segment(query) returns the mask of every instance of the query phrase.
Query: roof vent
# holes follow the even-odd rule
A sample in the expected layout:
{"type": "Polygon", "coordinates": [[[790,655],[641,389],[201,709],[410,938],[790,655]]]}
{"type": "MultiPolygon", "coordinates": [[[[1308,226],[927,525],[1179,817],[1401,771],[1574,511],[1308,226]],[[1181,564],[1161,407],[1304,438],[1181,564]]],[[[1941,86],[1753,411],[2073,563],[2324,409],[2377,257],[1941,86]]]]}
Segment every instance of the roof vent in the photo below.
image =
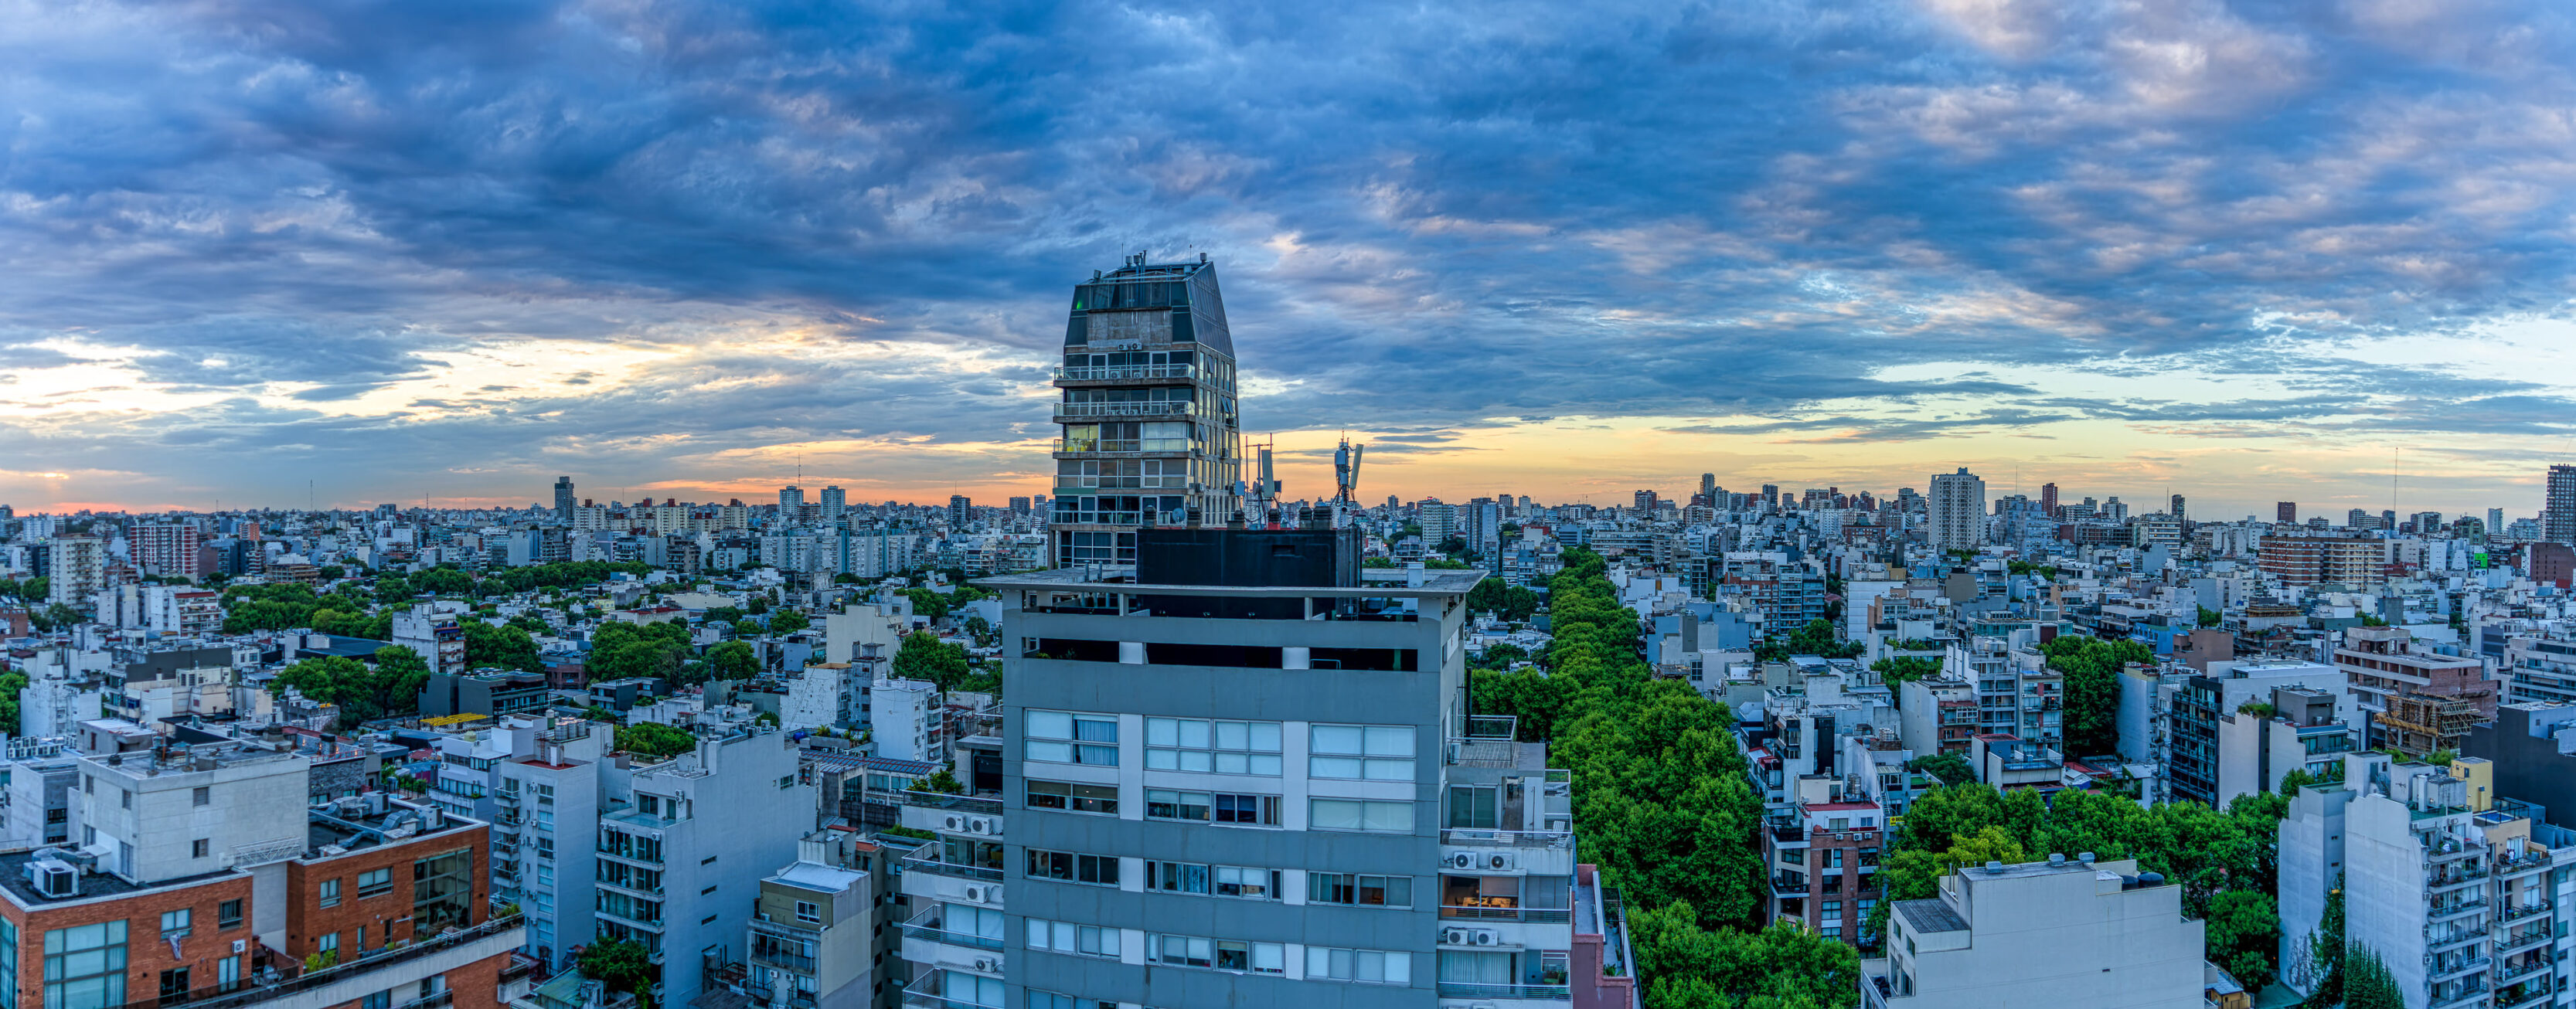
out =
{"type": "Polygon", "coordinates": [[[2004,863],[1998,860],[1989,860],[1985,865],[1985,871],[1990,874],[2001,874],[2004,869],[2004,863]]]}
{"type": "Polygon", "coordinates": [[[2066,864],[2067,859],[2065,855],[2061,853],[2053,853],[2049,855],[2048,862],[2053,867],[2060,867],[2066,864]]]}
{"type": "Polygon", "coordinates": [[[2087,851],[2078,854],[2077,858],[2080,863],[2088,866],[2092,864],[2096,861],[2096,853],[2087,851]]]}
{"type": "Polygon", "coordinates": [[[2138,883],[2141,888],[2160,886],[2164,884],[2165,878],[2162,874],[2153,872],[2145,872],[2138,875],[2138,883]]]}

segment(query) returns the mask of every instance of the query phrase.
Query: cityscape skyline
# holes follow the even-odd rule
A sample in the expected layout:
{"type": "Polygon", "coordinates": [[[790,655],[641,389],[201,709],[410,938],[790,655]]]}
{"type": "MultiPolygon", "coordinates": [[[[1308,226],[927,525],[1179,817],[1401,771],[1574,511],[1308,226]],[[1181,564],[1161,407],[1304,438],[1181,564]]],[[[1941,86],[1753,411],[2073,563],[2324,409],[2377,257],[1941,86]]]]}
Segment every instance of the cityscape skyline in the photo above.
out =
{"type": "Polygon", "coordinates": [[[855,9],[821,21],[742,7],[512,8],[415,25],[436,51],[382,46],[374,14],[104,5],[38,12],[0,45],[21,78],[0,245],[17,281],[0,308],[0,497],[31,508],[291,503],[307,479],[321,500],[513,501],[557,472],[652,494],[734,494],[782,482],[795,462],[878,497],[1004,496],[1042,481],[1043,395],[1073,265],[1211,253],[1229,272],[1247,437],[1277,431],[1290,490],[1330,488],[1324,457],[1344,428],[1374,447],[1368,487],[1409,497],[1512,483],[1597,502],[1715,469],[1787,484],[1901,486],[1960,464],[2141,498],[2173,489],[2244,515],[2283,495],[2375,509],[2534,507],[2540,465],[2568,454],[2576,359],[2565,286],[2566,151],[2551,128],[2573,45],[2565,23],[2505,4],[2480,9],[2039,13],[1980,4],[1712,13],[1647,6],[1595,19],[1422,5],[1396,17],[1337,19],[1252,6],[1160,18],[1123,10],[960,11],[931,31],[855,9]],[[1057,43],[1113,24],[1148,47],[1115,55],[1057,43]],[[2419,487],[2387,499],[2391,450],[2419,487]],[[986,59],[994,40],[1047,59],[986,59]],[[1843,56],[1814,64],[1816,30],[1843,56]]]}

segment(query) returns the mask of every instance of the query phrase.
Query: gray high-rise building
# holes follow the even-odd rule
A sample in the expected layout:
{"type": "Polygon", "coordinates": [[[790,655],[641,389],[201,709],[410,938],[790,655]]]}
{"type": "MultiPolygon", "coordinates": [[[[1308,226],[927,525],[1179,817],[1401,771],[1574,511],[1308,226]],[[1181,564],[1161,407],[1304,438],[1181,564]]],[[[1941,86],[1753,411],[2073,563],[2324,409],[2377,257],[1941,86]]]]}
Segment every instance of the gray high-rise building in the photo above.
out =
{"type": "Polygon", "coordinates": [[[1053,384],[1062,391],[1054,414],[1064,433],[1057,447],[1056,499],[1051,530],[1056,563],[1129,565],[1135,562],[1135,530],[1142,525],[1182,525],[1193,510],[1208,524],[1223,524],[1237,515],[1240,444],[1235,361],[1214,267],[1204,254],[1196,261],[1156,264],[1139,254],[1075,287],[1062,365],[1053,384]]]}
{"type": "Polygon", "coordinates": [[[2545,503],[2543,513],[2543,537],[2550,542],[2576,544],[2576,465],[2557,464],[2549,467],[2547,474],[2545,503]]]}
{"type": "Polygon", "coordinates": [[[819,510],[821,520],[827,525],[837,525],[847,509],[845,490],[838,486],[826,486],[820,491],[819,510]]]}
{"type": "Polygon", "coordinates": [[[801,516],[804,503],[804,492],[800,486],[791,484],[780,489],[778,493],[778,519],[783,522],[796,522],[801,516]]]}
{"type": "Polygon", "coordinates": [[[1057,1007],[1222,1005],[1267,1009],[1328,1005],[1350,1009],[1521,1004],[1599,1005],[1603,969],[1576,953],[1577,933],[1619,935],[1618,910],[1576,866],[1569,782],[1547,766],[1545,743],[1514,742],[1512,720],[1471,717],[1457,638],[1478,571],[1362,571],[1355,529],[1162,529],[1135,531],[1139,559],[1133,579],[1073,567],[979,581],[1002,592],[1004,638],[1039,643],[1009,660],[996,795],[985,797],[918,796],[903,820],[939,835],[906,860],[902,883],[917,913],[904,927],[913,978],[906,1004],[1057,1007]]]}
{"type": "Polygon", "coordinates": [[[1976,550],[1983,544],[1986,504],[1985,483],[1965,467],[1958,467],[1955,473],[1931,476],[1927,510],[1927,536],[1929,544],[1934,550],[1976,550]]]}
{"type": "Polygon", "coordinates": [[[577,502],[575,495],[575,485],[568,476],[559,476],[554,485],[554,511],[557,518],[569,519],[577,502]]]}
{"type": "Polygon", "coordinates": [[[953,532],[966,530],[972,522],[974,515],[971,499],[964,495],[952,495],[948,503],[948,528],[953,532]]]}

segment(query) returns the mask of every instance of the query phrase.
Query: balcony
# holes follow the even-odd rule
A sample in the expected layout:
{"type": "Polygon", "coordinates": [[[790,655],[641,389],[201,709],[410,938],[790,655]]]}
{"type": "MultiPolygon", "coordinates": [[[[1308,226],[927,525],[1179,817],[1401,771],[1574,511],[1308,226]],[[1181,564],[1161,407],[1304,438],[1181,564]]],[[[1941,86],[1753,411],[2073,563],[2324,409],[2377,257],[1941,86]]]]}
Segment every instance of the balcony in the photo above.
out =
{"type": "Polygon", "coordinates": [[[2554,905],[2549,901],[2544,900],[2503,907],[2496,918],[2499,923],[2510,923],[2534,916],[2549,913],[2554,905]]]}
{"type": "Polygon", "coordinates": [[[789,951],[773,946],[764,949],[762,944],[754,943],[746,956],[751,963],[781,969],[808,976],[816,975],[818,958],[789,951]]]}
{"type": "Polygon", "coordinates": [[[1054,416],[1060,421],[1110,417],[1165,418],[1182,418],[1193,414],[1194,404],[1189,401],[1152,401],[1148,402],[1059,402],[1055,404],[1054,416]]]}
{"type": "Polygon", "coordinates": [[[1533,984],[1480,984],[1449,982],[1440,982],[1437,986],[1437,997],[1447,999],[1525,999],[1571,1001],[1570,984],[1545,985],[1533,984]]]}
{"type": "Polygon", "coordinates": [[[1456,846],[1529,848],[1572,848],[1575,838],[1571,831],[1516,831],[1474,828],[1448,828],[1441,831],[1440,844],[1456,846]]]}
{"type": "Polygon", "coordinates": [[[2494,953],[2499,959],[2527,951],[2541,948],[2553,942],[2555,937],[2549,929],[2543,927],[2519,935],[2497,938],[2494,953]]]}
{"type": "Polygon", "coordinates": [[[2447,921],[2486,911],[2490,907],[2484,900],[2472,900],[2454,904],[2433,906],[2429,912],[2429,919],[2436,922],[2447,921]]]}
{"type": "Polygon", "coordinates": [[[932,971],[903,990],[903,1005],[916,1009],[999,1009],[998,1005],[977,1002],[967,998],[954,998],[943,992],[945,972],[932,971]]]}
{"type": "Polygon", "coordinates": [[[941,860],[936,852],[931,850],[936,846],[925,846],[923,851],[933,851],[927,856],[917,854],[903,860],[900,864],[903,871],[928,873],[984,882],[1003,882],[1005,875],[1002,869],[951,863],[941,860]]]}
{"type": "Polygon", "coordinates": [[[316,1007],[349,1003],[398,983],[408,983],[431,974],[441,974],[490,957],[504,955],[526,940],[522,917],[494,918],[479,926],[383,950],[337,966],[304,973],[292,979],[270,984],[242,981],[196,989],[182,996],[155,998],[126,1003],[121,1009],[153,1009],[185,1003],[192,1009],[246,1009],[251,1006],[316,1007]],[[385,974],[390,966],[415,963],[415,970],[385,974]]]}
{"type": "Polygon", "coordinates": [[[2499,994],[2493,1004],[2496,1009],[2516,1009],[2520,1007],[2534,1005],[2548,999],[2552,991],[2548,984],[2542,982],[2518,994],[2499,994]]]}
{"type": "Polygon", "coordinates": [[[2468,957],[2446,966],[2434,965],[2428,979],[2435,982],[2448,980],[2486,970],[2494,962],[2485,957],[2468,957]]]}
{"type": "Polygon", "coordinates": [[[2517,980],[2550,970],[2554,965],[2552,961],[2544,959],[2535,959],[2526,963],[2501,968],[2493,976],[2494,983],[2500,988],[2509,985],[2517,980]]]}
{"type": "Polygon", "coordinates": [[[1540,923],[1562,923],[1571,921],[1571,908],[1536,908],[1477,906],[1455,906],[1443,905],[1439,910],[1441,918],[1449,920],[1540,923]]]}
{"type": "Polygon", "coordinates": [[[1194,365],[1182,364],[1099,366],[1061,366],[1054,369],[1054,380],[1069,382],[1154,380],[1165,379],[1189,380],[1198,377],[1194,365]]]}
{"type": "Polygon", "coordinates": [[[956,946],[998,951],[1006,948],[1002,937],[986,937],[944,930],[944,910],[939,904],[932,907],[904,922],[899,926],[904,937],[956,946]]]}

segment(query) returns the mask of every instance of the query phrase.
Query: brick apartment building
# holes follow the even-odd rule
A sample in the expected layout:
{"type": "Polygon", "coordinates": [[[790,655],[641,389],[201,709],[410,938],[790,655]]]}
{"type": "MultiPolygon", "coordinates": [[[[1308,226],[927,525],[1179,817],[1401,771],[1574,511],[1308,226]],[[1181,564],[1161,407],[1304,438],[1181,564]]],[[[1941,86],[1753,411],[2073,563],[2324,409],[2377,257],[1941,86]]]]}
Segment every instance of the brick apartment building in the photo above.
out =
{"type": "Polygon", "coordinates": [[[518,918],[491,920],[487,888],[487,827],[375,794],[307,807],[310,761],[290,749],[257,742],[235,742],[81,757],[72,802],[71,845],[0,852],[0,949],[0,989],[9,1005],[58,1009],[111,1009],[154,1000],[212,1009],[258,1004],[265,1009],[496,1008],[518,993],[527,972],[512,955],[526,940],[518,918]]]}

